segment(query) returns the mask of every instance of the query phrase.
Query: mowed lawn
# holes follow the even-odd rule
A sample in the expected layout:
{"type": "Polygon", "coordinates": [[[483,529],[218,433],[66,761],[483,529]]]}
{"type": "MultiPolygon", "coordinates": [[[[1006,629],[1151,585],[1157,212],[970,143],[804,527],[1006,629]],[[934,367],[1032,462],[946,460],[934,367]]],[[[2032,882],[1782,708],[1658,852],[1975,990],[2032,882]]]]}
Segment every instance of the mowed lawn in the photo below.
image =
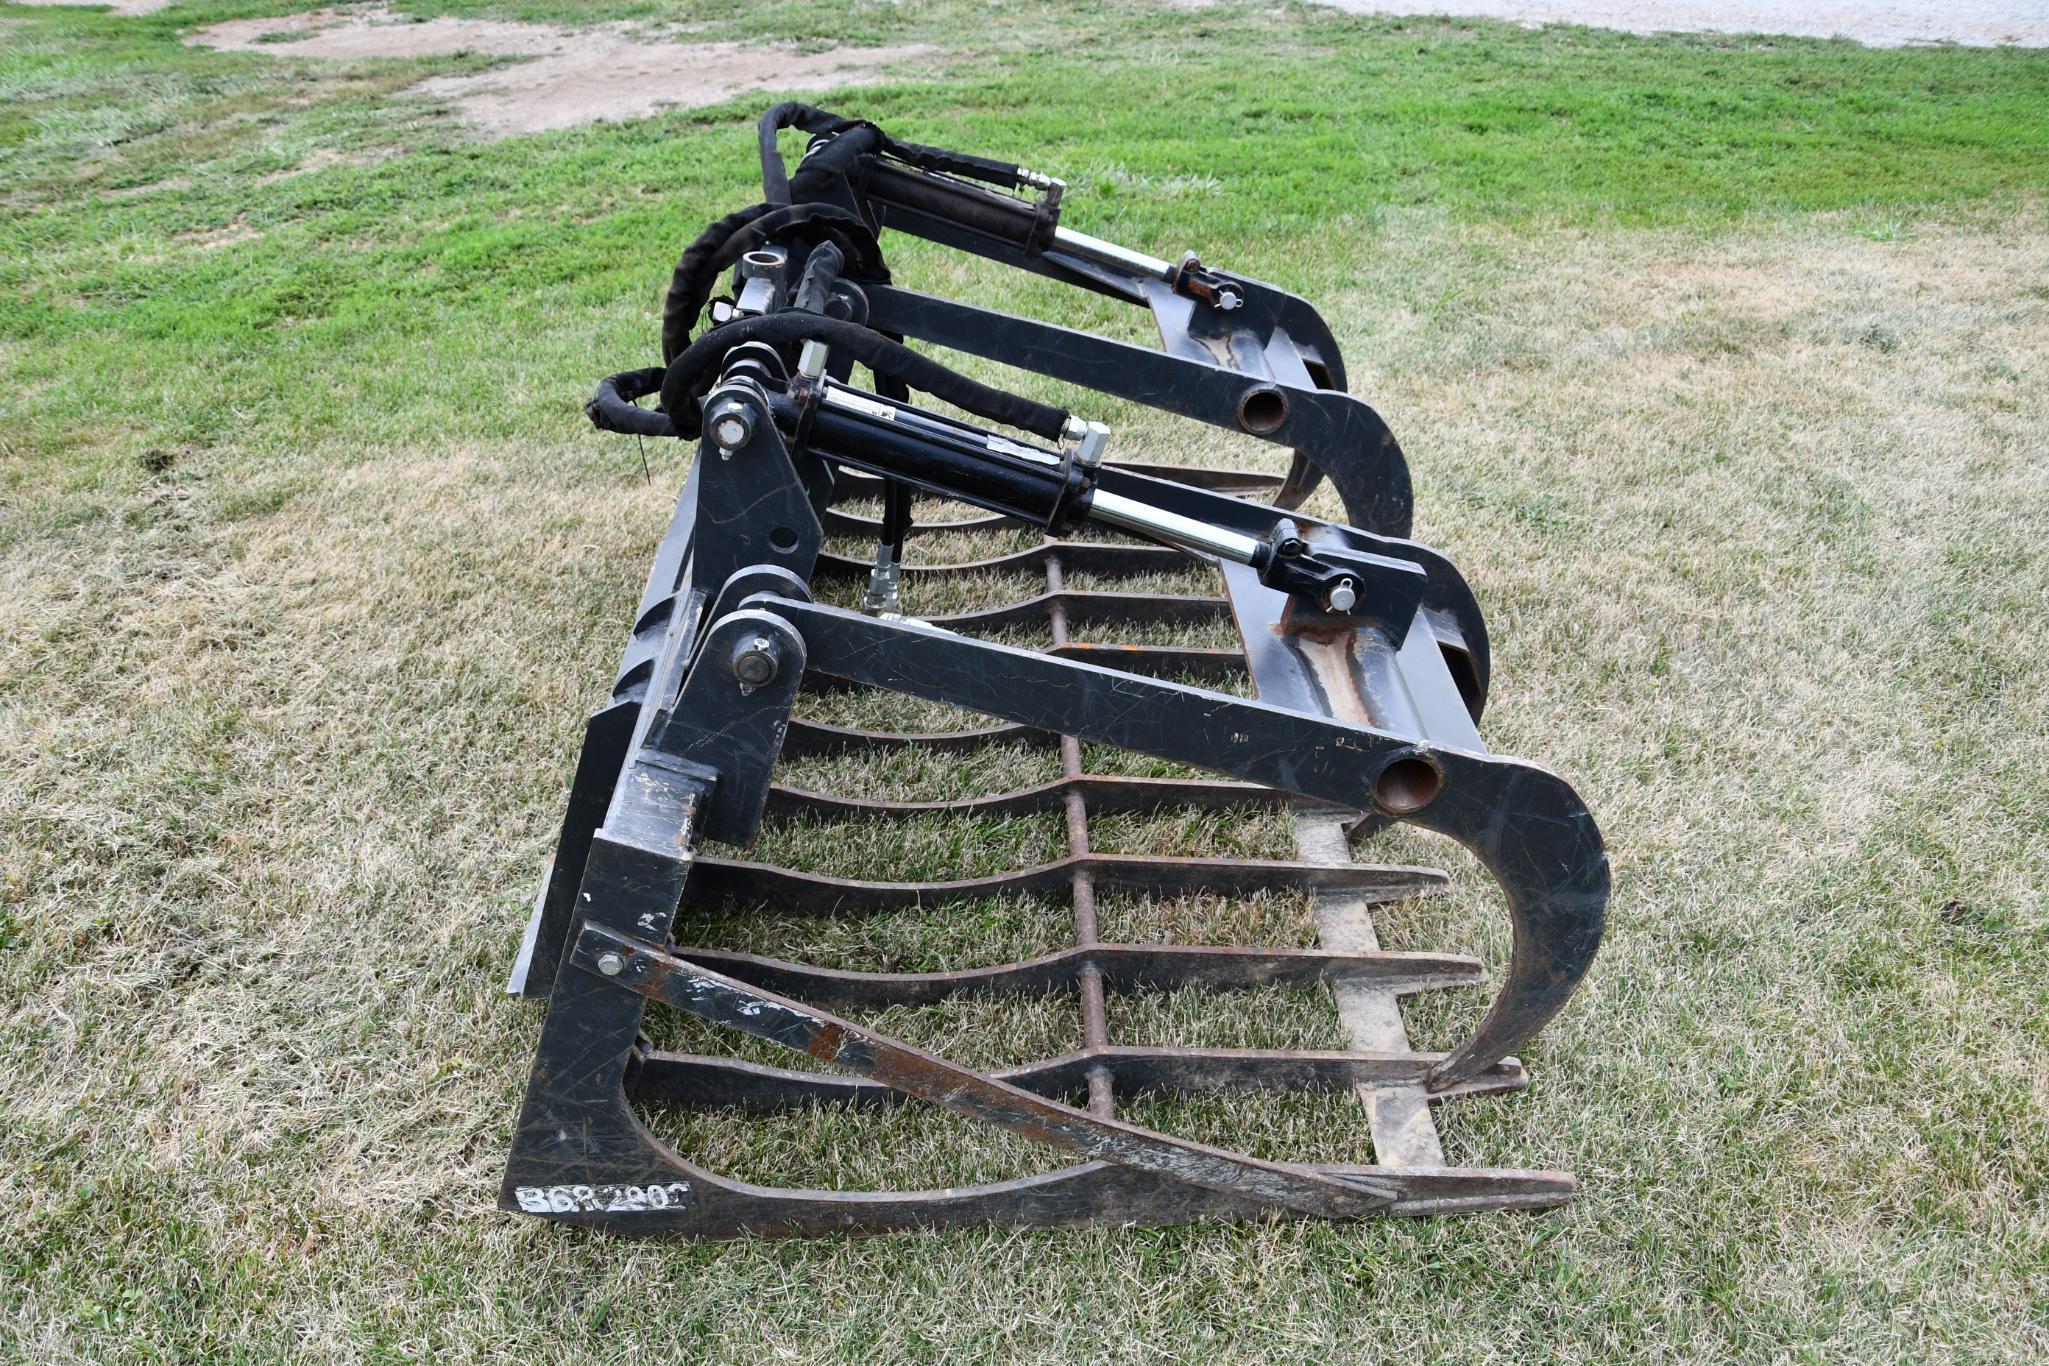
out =
{"type": "MultiPolygon", "coordinates": [[[[600,701],[689,451],[593,435],[578,409],[596,376],[654,360],[659,288],[702,222],[756,198],[750,121],[768,99],[489,143],[410,85],[493,58],[326,62],[184,47],[197,24],[293,8],[251,0],[133,15],[0,5],[0,1286],[0,1355],[20,1359],[1337,1359],[2002,1359],[2049,1356],[2049,126],[2049,54],[1727,38],[1659,39],[1221,4],[417,3],[408,13],[690,23],[694,40],[931,44],[934,54],[822,102],[911,139],[1007,156],[1067,178],[1071,226],[1284,283],[1319,304],[1414,466],[1420,528],[1476,586],[1495,641],[1489,741],[1570,776],[1603,824],[1617,875],[1610,936],[1587,989],[1527,1053],[1530,1089],[1439,1109],[1452,1162],[1573,1170],[1579,1198],[1545,1215],[694,1245],[615,1240],[497,1213],[496,1184],[539,1019],[501,991],[552,838],[584,713],[600,701]]],[[[995,1177],[1046,1159],[944,1119],[663,1120],[708,1165],[763,1179],[927,1184],[995,1177]]],[[[1059,908],[1003,906],[832,927],[746,913],[708,934],[867,966],[998,961],[1059,934],[1059,908]]],[[[1057,828],[938,821],[861,841],[773,827],[776,857],[851,876],[989,871],[1059,853],[1057,828]]],[[[1145,1120],[1280,1158],[1365,1159],[1364,1126],[1348,1099],[1136,1106],[1145,1120]]],[[[1132,999],[1116,1018],[1131,1042],[1335,1046],[1324,998],[1132,999]]],[[[908,1011],[890,1027],[980,1064],[1073,1044],[1066,1003],[1023,1003],[1012,1016],[908,1011]]],[[[916,285],[1139,335],[1137,319],[891,238],[898,275],[916,285]]],[[[1106,907],[1106,926],[1209,942],[1309,942],[1301,906],[1196,901],[1106,907]]],[[[1463,874],[1451,895],[1382,914],[1387,946],[1503,955],[1506,934],[1485,886],[1463,874]]],[[[1034,385],[1116,425],[1118,450],[1144,459],[1235,460],[1234,444],[1143,411],[1034,385]]],[[[1269,852],[1284,827],[1199,820],[1109,831],[1135,850],[1269,852]]],[[[979,772],[812,773],[927,795],[1031,776],[1023,754],[979,772]]],[[[1420,1045],[1444,1047],[1482,1006],[1476,992],[1410,1010],[1420,1045]]],[[[1409,837],[1368,856],[1445,862],[1445,850],[1409,837]]]]}

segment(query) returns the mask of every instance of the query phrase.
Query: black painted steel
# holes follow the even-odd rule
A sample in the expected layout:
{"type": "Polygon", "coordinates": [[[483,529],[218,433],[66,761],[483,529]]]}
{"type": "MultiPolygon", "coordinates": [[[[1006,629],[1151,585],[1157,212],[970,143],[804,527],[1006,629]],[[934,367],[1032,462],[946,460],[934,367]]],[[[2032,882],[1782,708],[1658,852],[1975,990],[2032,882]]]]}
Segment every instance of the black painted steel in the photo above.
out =
{"type": "Polygon", "coordinates": [[[904,1093],[1016,1131],[1055,1148],[1307,1214],[1335,1217],[1365,1213],[1393,1201],[1395,1190],[1368,1177],[1340,1177],[1309,1168],[1293,1168],[1179,1139],[1056,1102],[986,1073],[974,1071],[844,1019],[766,991],[599,926],[586,926],[575,947],[578,963],[644,995],[735,1030],[881,1082],[904,1093]],[[614,970],[601,966],[608,957],[621,965],[614,970]]]}
{"type": "MultiPolygon", "coordinates": [[[[907,577],[961,574],[1026,574],[1043,577],[1050,557],[1057,556],[1070,572],[1104,575],[1132,575],[1146,573],[1171,573],[1187,569],[1198,563],[1180,550],[1165,546],[1107,541],[1066,541],[1048,540],[1027,549],[981,560],[948,564],[906,564],[901,568],[907,577]]],[[[820,555],[815,576],[821,580],[866,579],[871,564],[828,552],[820,555]]]]}
{"type": "Polygon", "coordinates": [[[777,784],[769,793],[767,807],[769,814],[812,819],[906,818],[941,815],[1013,816],[1062,812],[1071,798],[1079,796],[1094,812],[1151,813],[1174,809],[1223,810],[1238,808],[1286,808],[1293,803],[1289,797],[1257,784],[1224,781],[1080,774],[1009,792],[983,794],[967,798],[929,801],[883,801],[811,791],[777,784]]]}
{"type": "MultiPolygon", "coordinates": [[[[1047,1097],[1076,1100],[1088,1095],[1091,1071],[1108,1070],[1119,1094],[1201,1096],[1283,1091],[1308,1092],[1343,1090],[1359,1086],[1415,1084],[1436,1058],[1424,1053],[1385,1054],[1267,1050],[1181,1049],[1110,1045],[1010,1068],[991,1069],[989,1075],[1047,1097]]],[[[634,1100],[693,1108],[735,1108],[766,1114],[824,1104],[885,1108],[907,1104],[913,1097],[870,1078],[788,1070],[724,1057],[658,1052],[644,1055],[633,1084],[634,1100]]],[[[1529,1083],[1520,1064],[1503,1063],[1458,1089],[1457,1095],[1495,1094],[1520,1089],[1529,1083]]]]}
{"type": "MultiPolygon", "coordinates": [[[[1590,815],[1565,781],[1535,764],[1434,744],[1426,736],[1388,731],[938,631],[920,624],[875,619],[820,604],[754,599],[765,608],[786,615],[807,642],[817,671],[1220,772],[1364,811],[1373,811],[1449,836],[1473,852],[1503,888],[1516,939],[1509,980],[1479,1029],[1430,1074],[1433,1088],[1456,1084],[1513,1052],[1564,1006],[1594,959],[1604,926],[1609,883],[1605,849],[1590,815]],[[1427,799],[1412,809],[1386,783],[1399,764],[1436,774],[1427,799]]],[[[1429,627],[1420,623],[1411,633],[1420,646],[1429,627]]],[[[1346,653],[1365,649],[1364,637],[1355,637],[1346,653]]]]}
{"type": "Polygon", "coordinates": [[[1283,328],[1235,326],[1221,335],[1203,336],[1193,316],[1170,294],[1155,307],[1165,350],[1154,350],[1031,319],[879,284],[866,289],[872,323],[939,346],[997,361],[1292,448],[1319,471],[1337,472],[1348,515],[1359,525],[1389,535],[1406,536],[1414,514],[1409,475],[1402,452],[1380,415],[1364,401],[1317,382],[1283,328]]]}
{"type": "Polygon", "coordinates": [[[1157,894],[1202,892],[1246,896],[1301,890],[1343,890],[1387,900],[1435,891],[1445,882],[1437,870],[1357,864],[1339,865],[1274,860],[1166,858],[1132,855],[1091,854],[990,876],[941,881],[896,882],[851,880],[802,872],[774,865],[699,855],[691,875],[691,892],[705,900],[762,902],[808,914],[836,914],[970,903],[1007,895],[1059,895],[1077,872],[1086,873],[1099,888],[1157,894]]]}
{"type": "Polygon", "coordinates": [[[860,1009],[930,1005],[964,996],[1038,996],[1075,990],[1084,972],[1093,970],[1107,987],[1125,990],[1247,990],[1265,987],[1302,988],[1340,980],[1371,981],[1400,992],[1480,985],[1486,978],[1478,960],[1461,956],[1383,951],[1352,953],[1318,949],[1223,946],[1097,943],[1019,962],[980,968],[924,973],[853,972],[723,950],[678,949],[684,956],[736,978],[821,1005],[860,1009]]]}

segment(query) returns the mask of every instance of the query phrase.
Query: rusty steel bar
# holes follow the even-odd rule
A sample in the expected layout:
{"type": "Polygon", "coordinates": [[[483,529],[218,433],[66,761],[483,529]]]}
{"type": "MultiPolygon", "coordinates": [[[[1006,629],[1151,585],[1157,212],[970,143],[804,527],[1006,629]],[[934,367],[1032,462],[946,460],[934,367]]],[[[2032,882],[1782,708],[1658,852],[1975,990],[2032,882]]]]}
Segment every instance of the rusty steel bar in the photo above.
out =
{"type": "Polygon", "coordinates": [[[854,1023],[751,986],[595,924],[586,924],[575,945],[574,965],[649,998],[874,1080],[929,1102],[999,1126],[1047,1146],[1291,1210],[1326,1217],[1353,1217],[1392,1204],[1398,1190],[1371,1178],[1334,1176],[1314,1169],[1273,1163],[1182,1139],[1073,1108],[950,1061],[854,1023]]]}
{"type": "MultiPolygon", "coordinates": [[[[1152,544],[1107,540],[1070,541],[1049,539],[1026,549],[981,560],[947,564],[902,563],[899,571],[905,576],[935,576],[963,573],[1043,575],[1047,560],[1057,554],[1068,571],[1108,576],[1177,572],[1199,563],[1177,548],[1152,544]]],[[[868,561],[829,552],[819,555],[814,573],[814,580],[865,581],[872,567],[868,561]]]]}
{"type": "Polygon", "coordinates": [[[921,749],[943,752],[963,752],[1004,744],[1020,744],[1039,749],[1057,744],[1058,737],[1055,732],[1010,723],[998,723],[967,730],[946,732],[880,732],[837,726],[796,716],[789,722],[782,753],[793,756],[812,756],[905,749],[921,749]]]}
{"type": "MultiPolygon", "coordinates": [[[[1419,1087],[1424,1074],[1442,1055],[1405,1051],[1393,1053],[1107,1046],[991,1071],[987,1075],[1050,1098],[1071,1101],[1093,1097],[1096,1076],[1108,1074],[1114,1093],[1202,1096],[1248,1092],[1328,1092],[1360,1087],[1419,1087]]],[[[738,1107],[763,1114],[825,1103],[877,1108],[899,1105],[910,1098],[883,1083],[862,1077],[793,1070],[726,1057],[654,1051],[643,1056],[633,1084],[634,1100],[697,1108],[738,1107]]],[[[1508,1059],[1463,1085],[1450,1095],[1494,1094],[1523,1088],[1529,1081],[1521,1063],[1508,1059]]]]}
{"type": "Polygon", "coordinates": [[[904,818],[932,815],[1010,816],[1064,812],[1072,795],[1084,798],[1091,810],[1141,814],[1170,809],[1218,810],[1244,806],[1291,810],[1298,804],[1286,795],[1260,785],[1226,780],[1151,778],[1111,775],[1075,774],[1014,791],[952,800],[922,801],[873,800],[812,791],[778,784],[771,788],[766,810],[771,814],[819,819],[904,818]]]}
{"type": "Polygon", "coordinates": [[[677,952],[720,972],[777,992],[836,1008],[924,1007],[961,996],[1047,995],[1074,989],[1085,967],[1095,969],[1106,986],[1122,990],[1169,990],[1193,986],[1214,990],[1243,990],[1264,987],[1306,987],[1348,979],[1396,994],[1484,984],[1486,977],[1479,960],[1468,956],[1378,949],[1368,952],[1292,947],[1097,942],[1011,963],[940,972],[871,972],[825,967],[731,950],[685,947],[677,952]]]}
{"type": "MultiPolygon", "coordinates": [[[[1230,620],[1230,600],[1220,595],[1183,595],[1105,592],[1072,592],[1052,588],[1046,595],[985,609],[927,617],[931,624],[966,633],[1038,624],[1054,614],[1069,628],[1105,625],[1170,625],[1222,623],[1230,620]]],[[[1048,581],[1053,583],[1059,562],[1057,558],[1048,558],[1048,581]]],[[[1065,629],[1054,641],[1056,647],[1069,644],[1065,629]]]]}
{"type": "MultiPolygon", "coordinates": [[[[1085,952],[1100,942],[1093,876],[1078,862],[1091,853],[1087,825],[1087,805],[1080,786],[1082,771],[1080,744],[1073,736],[1062,735],[1059,744],[1064,778],[1069,782],[1063,806],[1070,858],[1078,861],[1071,880],[1070,894],[1078,947],[1085,952]]],[[[1093,1050],[1108,1047],[1109,1039],[1103,975],[1096,963],[1085,960],[1076,976],[1085,1047],[1093,1050]]],[[[1062,566],[1058,556],[1049,556],[1046,563],[1047,593],[1043,599],[1054,649],[1068,645],[1071,595],[1065,593],[1062,566]]],[[[1087,1069],[1088,1106],[1092,1114],[1108,1117],[1114,1113],[1113,1073],[1107,1066],[1094,1066],[1087,1069]]]]}
{"type": "Polygon", "coordinates": [[[1266,892],[1342,888],[1385,901],[1442,887],[1446,876],[1434,869],[1380,865],[1331,865],[1302,861],[1091,854],[994,875],[945,881],[891,882],[846,880],[752,861],[700,855],[694,861],[689,883],[693,897],[769,901],[808,914],[943,906],[1008,894],[1063,895],[1076,871],[1088,871],[1097,888],[1146,893],[1201,892],[1243,896],[1266,892]]]}

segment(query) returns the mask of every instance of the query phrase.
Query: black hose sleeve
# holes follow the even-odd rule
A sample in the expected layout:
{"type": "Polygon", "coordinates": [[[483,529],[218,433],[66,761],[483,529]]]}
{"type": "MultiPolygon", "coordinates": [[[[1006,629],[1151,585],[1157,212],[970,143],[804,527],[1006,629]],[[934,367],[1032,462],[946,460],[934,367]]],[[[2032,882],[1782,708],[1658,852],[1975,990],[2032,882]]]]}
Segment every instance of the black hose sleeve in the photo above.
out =
{"type": "Polygon", "coordinates": [[[861,206],[854,188],[863,166],[888,141],[874,125],[862,123],[832,137],[809,151],[790,178],[790,192],[794,203],[831,203],[858,215],[861,206]]]}
{"type": "MultiPolygon", "coordinates": [[[[1015,164],[891,138],[871,122],[844,118],[802,102],[790,101],[774,105],[759,119],[758,135],[765,203],[775,208],[807,204],[836,206],[862,221],[871,236],[881,228],[880,216],[868,203],[870,196],[968,226],[1033,254],[1049,247],[1057,220],[1057,194],[1029,203],[960,183],[964,179],[1010,191],[1024,186],[1023,171],[1015,164]],[[815,140],[793,175],[787,170],[776,137],[781,130],[793,127],[812,134],[815,140]]],[[[867,273],[855,262],[855,274],[867,273]]]]}
{"type": "Polygon", "coordinates": [[[734,233],[771,211],[768,204],[758,204],[730,213],[708,225],[680,256],[664,304],[662,326],[664,360],[681,350],[710,296],[719,269],[715,258],[734,233]]]}
{"type": "Polygon", "coordinates": [[[1020,188],[1023,184],[1019,166],[975,155],[884,138],[884,148],[891,156],[925,170],[962,176],[1007,188],[1020,188]]]}
{"type": "Polygon", "coordinates": [[[666,372],[664,367],[656,366],[611,375],[600,381],[592,397],[585,406],[585,412],[595,427],[605,431],[650,436],[674,436],[676,432],[667,412],[638,407],[634,400],[659,391],[666,372]]]}
{"type": "Polygon", "coordinates": [[[856,213],[829,203],[800,203],[781,208],[759,205],[727,216],[708,228],[680,259],[664,306],[662,326],[662,355],[672,361],[689,343],[690,335],[720,273],[747,252],[786,232],[814,240],[833,240],[840,245],[849,269],[859,277],[885,283],[891,278],[873,233],[856,213]],[[709,242],[714,231],[725,232],[716,243],[709,242]]]}
{"type": "Polygon", "coordinates": [[[792,298],[793,308],[823,314],[830,298],[833,284],[837,281],[845,262],[844,254],[835,242],[828,240],[813,248],[806,258],[803,272],[792,298]]]}
{"type": "Polygon", "coordinates": [[[776,209],[738,228],[714,257],[718,268],[732,264],[746,252],[788,233],[811,242],[831,240],[838,243],[843,253],[843,268],[860,278],[886,283],[891,278],[874,234],[857,214],[832,204],[807,202],[776,209]]]}
{"type": "Polygon", "coordinates": [[[806,158],[797,175],[799,181],[812,169],[852,179],[854,158],[878,150],[920,169],[962,176],[1006,188],[1023,186],[1020,166],[977,155],[893,139],[871,122],[845,118],[802,102],[792,101],[773,105],[760,119],[758,128],[765,201],[777,206],[810,196],[798,194],[782,158],[776,142],[777,133],[792,126],[810,134],[831,136],[835,142],[806,158]]]}
{"type": "Polygon", "coordinates": [[[789,175],[777,144],[777,134],[785,128],[794,127],[813,135],[841,133],[863,125],[860,121],[843,118],[800,101],[787,101],[771,106],[758,121],[757,129],[765,202],[774,207],[788,206],[793,200],[789,175]]]}
{"type": "Polygon", "coordinates": [[[694,436],[700,425],[697,381],[709,379],[727,352],[744,340],[786,344],[815,339],[828,342],[878,375],[893,378],[991,422],[1024,430],[1051,440],[1060,440],[1069,419],[1067,411],[981,384],[867,328],[826,316],[791,311],[737,319],[704,333],[672,361],[661,385],[662,400],[679,436],[694,436]]]}

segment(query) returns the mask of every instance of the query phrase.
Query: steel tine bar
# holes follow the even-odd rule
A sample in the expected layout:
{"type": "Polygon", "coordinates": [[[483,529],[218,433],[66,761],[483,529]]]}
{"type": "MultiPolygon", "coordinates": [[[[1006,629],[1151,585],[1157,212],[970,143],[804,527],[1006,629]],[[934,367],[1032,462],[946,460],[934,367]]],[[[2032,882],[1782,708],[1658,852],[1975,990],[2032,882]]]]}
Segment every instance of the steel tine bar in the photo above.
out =
{"type": "Polygon", "coordinates": [[[710,1021],[881,1082],[913,1096],[1061,1150],[1314,1215],[1343,1218],[1373,1211],[1394,1201],[1396,1189],[1367,1178],[1337,1178],[1306,1168],[1290,1167],[1195,1143],[1073,1108],[908,1045],[886,1035],[712,971],[596,925],[587,925],[576,944],[577,965],[641,994],[710,1021]]]}
{"type": "Polygon", "coordinates": [[[1222,596],[1127,593],[1100,591],[1062,591],[985,609],[925,618],[933,625],[965,633],[1044,624],[1057,607],[1070,627],[1110,625],[1171,625],[1212,623],[1230,619],[1230,601],[1222,596]]]}
{"type": "MultiPolygon", "coordinates": [[[[1095,897],[1096,881],[1083,861],[1091,851],[1087,804],[1083,789],[1075,784],[1064,794],[1063,807],[1070,859],[1076,860],[1068,894],[1079,949],[1085,952],[1101,941],[1095,897]]],[[[1106,1047],[1110,1041],[1105,981],[1099,962],[1085,956],[1075,978],[1085,1045],[1092,1050],[1106,1047]]],[[[1069,644],[1070,600],[1065,590],[1064,565],[1058,556],[1050,556],[1045,563],[1047,624],[1054,648],[1069,644]]],[[[1088,1109],[1099,1116],[1115,1116],[1115,1077],[1107,1066],[1091,1066],[1085,1071],[1088,1109]]],[[[1083,773],[1081,745],[1075,737],[1063,734],[1058,743],[1064,777],[1077,783],[1083,773]]]]}
{"type": "MultiPolygon", "coordinates": [[[[1180,549],[1146,543],[1113,541],[1048,541],[1024,550],[983,560],[946,564],[903,564],[900,569],[905,576],[935,576],[962,573],[1043,575],[1050,557],[1057,556],[1069,571],[1107,576],[1178,572],[1200,563],[1180,549]]],[[[865,582],[872,566],[867,561],[825,551],[818,557],[814,579],[865,582]]]]}
{"type": "MultiPolygon", "coordinates": [[[[1417,1089],[1425,1070],[1441,1058],[1439,1054],[1173,1048],[1111,1045],[992,1071],[987,1075],[1049,1098],[1072,1101],[1089,1095],[1091,1073],[1107,1072],[1116,1093],[1188,1096],[1268,1092],[1329,1092],[1360,1086],[1417,1089]]],[[[643,1056],[633,1084],[633,1100],[689,1108],[737,1108],[766,1114],[816,1105],[896,1106],[908,1099],[903,1092],[864,1077],[797,1071],[723,1057],[656,1051],[643,1056]]],[[[1508,1059],[1452,1091],[1428,1095],[1427,1100],[1512,1091],[1528,1085],[1522,1064],[1508,1059]]]]}
{"type": "Polygon", "coordinates": [[[832,1008],[880,1009],[893,1006],[922,1007],[961,997],[1040,996],[1073,990],[1086,972],[1093,969],[1105,984],[1121,990],[1304,988],[1331,982],[1356,982],[1399,993],[1482,985],[1487,977],[1479,960],[1468,956],[1379,950],[1362,952],[1258,946],[1131,944],[1094,942],[1019,962],[948,972],[865,972],[818,966],[741,952],[692,947],[678,948],[678,954],[753,985],[832,1008]]]}
{"type": "MultiPolygon", "coordinates": [[[[973,517],[955,521],[931,523],[913,522],[905,533],[912,537],[953,532],[983,532],[1003,529],[1028,528],[1035,524],[1020,519],[998,514],[973,517]]],[[[851,514],[834,507],[827,507],[821,519],[824,532],[830,536],[850,536],[875,537],[881,533],[881,519],[851,514]]]]}
{"type": "Polygon", "coordinates": [[[1052,732],[1010,723],[1002,723],[972,730],[945,732],[883,732],[841,727],[797,717],[790,720],[782,752],[787,756],[818,756],[857,752],[923,749],[941,752],[964,752],[998,745],[1019,744],[1041,749],[1057,744],[1059,737],[1052,732]]]}
{"type": "Polygon", "coordinates": [[[1300,800],[1259,785],[1225,780],[1148,778],[1081,774],[1014,791],[947,801],[882,801],[815,792],[778,784],[770,790],[767,811],[773,815],[830,819],[902,819],[930,815],[1025,815],[1063,811],[1071,793],[1079,793],[1095,810],[1125,813],[1151,813],[1170,808],[1213,810],[1249,805],[1292,810],[1300,800]]]}
{"type": "MultiPolygon", "coordinates": [[[[1243,649],[1211,647],[1134,645],[1096,642],[1071,642],[1035,652],[1052,657],[1078,661],[1141,676],[1173,679],[1193,679],[1212,682],[1244,679],[1249,671],[1243,649]]],[[[882,685],[853,680],[814,670],[804,675],[804,692],[819,695],[878,690],[893,691],[882,685]]]]}
{"type": "Polygon", "coordinates": [[[1189,486],[1241,496],[1273,493],[1283,489],[1285,477],[1250,470],[1212,468],[1153,462],[1109,461],[1109,467],[1147,477],[1166,479],[1189,486]]]}
{"type": "Polygon", "coordinates": [[[1212,893],[1241,896],[1267,892],[1340,888],[1388,900],[1438,889],[1448,880],[1438,870],[1382,865],[1329,865],[1302,861],[1176,858],[1135,855],[1091,854],[984,877],[914,882],[844,880],[763,863],[701,855],[694,862],[689,880],[693,896],[776,903],[807,913],[824,914],[942,906],[1006,895],[1062,893],[1077,870],[1088,872],[1099,886],[1150,894],[1212,893]]]}
{"type": "Polygon", "coordinates": [[[1076,641],[1041,652],[1059,658],[1074,660],[1148,677],[1201,679],[1207,681],[1242,679],[1248,675],[1246,657],[1242,649],[1181,646],[1151,646],[1076,641]]]}
{"type": "MultiPolygon", "coordinates": [[[[1248,666],[1243,648],[1124,644],[1103,642],[1071,642],[1036,651],[1051,657],[1074,660],[1148,677],[1210,681],[1241,680],[1248,676],[1248,666]]],[[[803,689],[814,696],[872,690],[893,691],[885,686],[850,680],[825,672],[813,671],[805,675],[803,689]]],[[[945,618],[929,623],[946,628],[945,618]]]]}
{"type": "MultiPolygon", "coordinates": [[[[1196,487],[1236,494],[1272,492],[1284,485],[1284,477],[1255,471],[1130,461],[1109,461],[1111,467],[1150,477],[1169,479],[1196,487]]],[[[882,497],[884,481],[877,476],[843,467],[835,471],[834,494],[844,501],[882,497]]]]}

